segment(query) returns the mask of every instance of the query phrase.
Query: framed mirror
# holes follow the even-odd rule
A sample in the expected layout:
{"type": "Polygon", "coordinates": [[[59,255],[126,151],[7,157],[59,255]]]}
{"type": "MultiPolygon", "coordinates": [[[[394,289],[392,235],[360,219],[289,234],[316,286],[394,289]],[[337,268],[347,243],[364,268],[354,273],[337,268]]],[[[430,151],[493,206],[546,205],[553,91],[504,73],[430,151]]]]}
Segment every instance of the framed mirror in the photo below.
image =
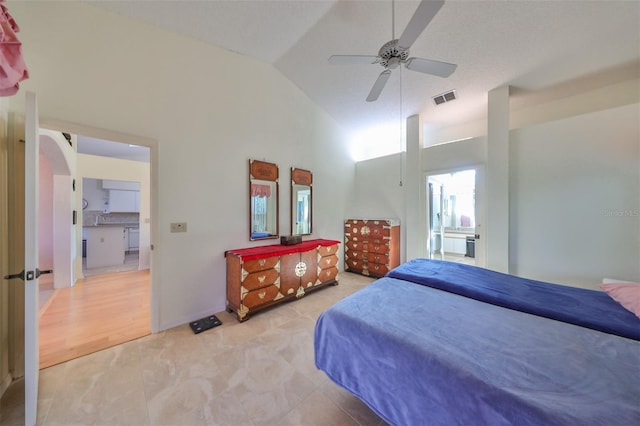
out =
{"type": "Polygon", "coordinates": [[[312,173],[306,170],[295,168],[291,168],[291,235],[308,235],[312,233],[312,173]]]}
{"type": "Polygon", "coordinates": [[[279,237],[279,218],[278,205],[279,195],[278,180],[279,176],[278,171],[278,167],[276,164],[255,160],[249,160],[249,184],[250,206],[250,240],[270,239],[279,237]]]}

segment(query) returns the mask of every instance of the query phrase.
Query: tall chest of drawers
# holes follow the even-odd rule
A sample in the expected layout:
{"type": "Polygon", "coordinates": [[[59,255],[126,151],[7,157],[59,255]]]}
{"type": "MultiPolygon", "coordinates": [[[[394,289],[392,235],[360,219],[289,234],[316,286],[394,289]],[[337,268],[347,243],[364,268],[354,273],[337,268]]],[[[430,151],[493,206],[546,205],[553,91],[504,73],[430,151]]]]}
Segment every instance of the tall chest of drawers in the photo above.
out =
{"type": "Polygon", "coordinates": [[[338,268],[338,252],[340,241],[317,239],[290,246],[280,245],[273,245],[225,251],[227,271],[227,312],[235,312],[239,322],[248,319],[251,314],[280,303],[302,297],[307,293],[325,286],[337,284],[338,268]]]}
{"type": "Polygon", "coordinates": [[[386,219],[381,220],[363,219],[347,219],[345,223],[345,270],[364,275],[378,278],[383,276],[392,269],[399,265],[400,261],[399,245],[400,231],[399,221],[386,219]]]}

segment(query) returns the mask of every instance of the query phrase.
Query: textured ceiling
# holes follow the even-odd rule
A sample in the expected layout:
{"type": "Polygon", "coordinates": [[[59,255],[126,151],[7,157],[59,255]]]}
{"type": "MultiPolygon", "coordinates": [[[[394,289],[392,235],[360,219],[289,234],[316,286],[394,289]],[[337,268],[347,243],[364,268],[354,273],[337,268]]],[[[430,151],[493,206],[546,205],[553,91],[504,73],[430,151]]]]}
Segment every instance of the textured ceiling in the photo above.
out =
{"type": "MultiPolygon", "coordinates": [[[[365,98],[382,69],[380,65],[330,65],[327,60],[331,54],[376,55],[381,46],[392,38],[392,2],[372,0],[295,0],[279,1],[257,0],[225,1],[90,1],[93,5],[271,63],[350,132],[418,113],[422,120],[435,128],[473,121],[485,117],[487,92],[503,85],[513,85],[520,93],[547,88],[588,75],[604,72],[640,60],[640,1],[492,1],[448,0],[411,48],[411,55],[459,64],[452,77],[444,79],[403,69],[395,69],[378,102],[366,103],[365,98]],[[435,108],[430,98],[455,88],[459,99],[435,108]]],[[[395,5],[395,37],[401,34],[418,5],[416,0],[396,0],[395,5]]]]}

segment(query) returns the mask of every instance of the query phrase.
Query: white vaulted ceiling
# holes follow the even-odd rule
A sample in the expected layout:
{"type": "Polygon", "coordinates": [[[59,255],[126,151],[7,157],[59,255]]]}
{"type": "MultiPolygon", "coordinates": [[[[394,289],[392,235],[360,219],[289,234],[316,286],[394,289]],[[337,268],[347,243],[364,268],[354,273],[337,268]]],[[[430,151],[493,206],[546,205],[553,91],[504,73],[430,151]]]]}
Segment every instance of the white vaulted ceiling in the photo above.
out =
{"type": "MultiPolygon", "coordinates": [[[[383,44],[392,39],[392,1],[331,0],[151,1],[91,1],[90,4],[225,48],[272,64],[348,130],[354,132],[379,123],[400,118],[400,89],[402,94],[402,118],[419,112],[422,120],[437,128],[478,120],[486,116],[487,91],[508,84],[523,92],[540,90],[579,78],[625,67],[637,71],[640,58],[640,1],[517,1],[448,0],[411,48],[411,55],[458,64],[457,71],[450,77],[445,79],[402,69],[395,69],[378,102],[366,103],[365,98],[382,69],[381,65],[330,65],[327,58],[334,54],[376,55],[383,44]],[[435,107],[431,97],[452,89],[457,90],[458,100],[435,107]]],[[[395,5],[395,37],[399,37],[419,4],[417,0],[396,0],[395,5]]]]}

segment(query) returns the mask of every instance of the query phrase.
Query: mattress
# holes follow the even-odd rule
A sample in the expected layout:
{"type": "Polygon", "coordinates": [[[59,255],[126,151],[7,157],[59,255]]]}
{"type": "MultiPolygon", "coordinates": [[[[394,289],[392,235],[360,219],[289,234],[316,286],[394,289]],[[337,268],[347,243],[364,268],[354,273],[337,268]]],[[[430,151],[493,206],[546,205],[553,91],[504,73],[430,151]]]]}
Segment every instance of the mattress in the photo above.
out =
{"type": "Polygon", "coordinates": [[[401,279],[385,277],[335,304],[318,318],[315,331],[315,362],[332,380],[361,399],[388,423],[396,425],[450,425],[454,424],[527,425],[619,425],[640,424],[640,342],[589,328],[507,308],[401,279]]]}

